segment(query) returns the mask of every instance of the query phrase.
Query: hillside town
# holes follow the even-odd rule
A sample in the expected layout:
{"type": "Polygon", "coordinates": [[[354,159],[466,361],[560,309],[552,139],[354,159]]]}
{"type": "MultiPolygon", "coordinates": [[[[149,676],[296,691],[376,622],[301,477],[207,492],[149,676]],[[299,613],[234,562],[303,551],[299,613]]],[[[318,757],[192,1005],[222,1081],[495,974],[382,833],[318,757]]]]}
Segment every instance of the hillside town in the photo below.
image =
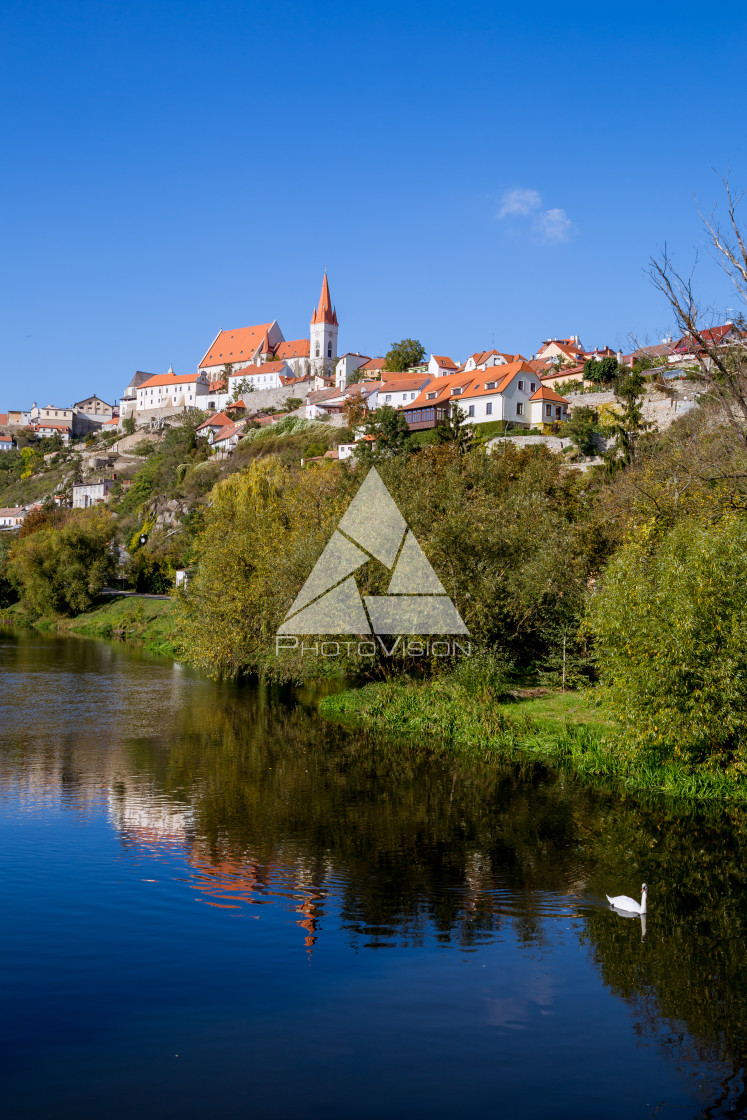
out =
{"type": "MultiPolygon", "coordinates": [[[[67,447],[85,450],[103,439],[111,455],[103,460],[89,455],[87,477],[76,480],[69,495],[46,495],[57,503],[78,508],[105,502],[118,477],[99,473],[144,435],[161,431],[189,409],[205,414],[197,429],[219,461],[230,457],[248,430],[275,425],[289,417],[322,422],[342,430],[339,443],[323,452],[323,458],[349,459],[372,437],[365,433],[365,419],[385,407],[399,414],[412,434],[436,429],[457,413],[462,423],[489,436],[530,437],[562,449],[563,429],[592,387],[599,394],[604,385],[589,386],[585,372],[590,362],[613,362],[619,368],[656,367],[658,387],[648,389],[645,407],[660,428],[695,405],[698,392],[680,388],[699,363],[698,347],[687,337],[667,339],[623,353],[608,346],[586,348],[578,335],[543,339],[531,356],[496,349],[476,350],[463,359],[433,352],[403,369],[393,369],[386,358],[348,350],[341,354],[338,341],[340,325],[325,272],[306,338],[286,339],[278,320],[218,331],[194,372],[134,372],[119,399],[109,403],[96,393],[71,404],[63,400],[41,405],[9,399],[0,415],[0,453],[42,441],[51,452],[67,447]],[[344,436],[353,415],[357,418],[352,441],[344,436]]],[[[727,347],[742,337],[737,327],[727,322],[707,332],[710,344],[727,347]]],[[[18,528],[31,505],[0,509],[0,530],[18,528]]],[[[599,406],[609,406],[615,396],[610,391],[594,399],[599,406]]]]}

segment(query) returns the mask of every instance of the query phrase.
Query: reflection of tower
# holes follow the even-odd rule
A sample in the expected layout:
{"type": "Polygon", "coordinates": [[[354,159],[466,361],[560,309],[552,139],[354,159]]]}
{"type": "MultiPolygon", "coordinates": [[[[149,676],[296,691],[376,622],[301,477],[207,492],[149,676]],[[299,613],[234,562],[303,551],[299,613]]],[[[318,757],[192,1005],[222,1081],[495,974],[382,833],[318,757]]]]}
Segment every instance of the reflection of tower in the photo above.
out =
{"type": "Polygon", "coordinates": [[[325,893],[317,889],[311,889],[304,896],[302,901],[296,908],[296,912],[304,916],[296,924],[307,932],[304,941],[305,948],[310,956],[317,939],[317,930],[319,921],[323,914],[322,903],[325,897],[325,893]]]}
{"type": "Polygon", "coordinates": [[[325,271],[318,307],[313,312],[310,328],[310,346],[311,368],[314,373],[320,373],[327,369],[331,371],[337,358],[338,321],[335,310],[332,306],[327,276],[325,271]]]}

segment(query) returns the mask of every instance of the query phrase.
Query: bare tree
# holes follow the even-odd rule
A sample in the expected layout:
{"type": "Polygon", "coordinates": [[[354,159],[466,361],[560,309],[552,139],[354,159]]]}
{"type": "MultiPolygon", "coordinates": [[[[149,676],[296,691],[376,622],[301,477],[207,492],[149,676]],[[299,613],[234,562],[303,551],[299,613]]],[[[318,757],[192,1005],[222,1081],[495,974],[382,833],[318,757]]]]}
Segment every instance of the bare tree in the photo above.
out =
{"type": "Polygon", "coordinates": [[[648,273],[655,287],[663,293],[672,308],[679,328],[692,346],[702,379],[711,394],[720,404],[725,416],[743,447],[747,449],[747,322],[747,236],[740,227],[736,211],[744,196],[733,194],[728,177],[722,178],[726,199],[726,221],[722,224],[716,216],[717,206],[708,217],[699,210],[710,253],[729,278],[744,309],[734,320],[734,326],[738,337],[725,344],[721,334],[712,330],[715,320],[713,310],[699,302],[694,290],[693,272],[686,276],[674,267],[666,245],[658,258],[651,258],[648,273]]]}

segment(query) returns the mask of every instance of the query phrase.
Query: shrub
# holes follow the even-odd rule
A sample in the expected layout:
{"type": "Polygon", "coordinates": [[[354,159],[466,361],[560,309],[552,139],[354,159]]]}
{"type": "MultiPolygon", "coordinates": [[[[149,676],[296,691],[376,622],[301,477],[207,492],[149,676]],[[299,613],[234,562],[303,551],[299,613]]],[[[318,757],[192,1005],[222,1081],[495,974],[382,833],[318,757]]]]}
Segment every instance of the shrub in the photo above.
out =
{"type": "Polygon", "coordinates": [[[656,760],[681,759],[696,765],[722,765],[737,774],[747,773],[747,601],[744,590],[747,579],[747,519],[731,515],[715,526],[687,519],[659,537],[646,526],[613,558],[590,607],[590,625],[597,644],[598,666],[607,698],[635,751],[650,753],[656,760]]]}
{"type": "Polygon", "coordinates": [[[113,571],[114,559],[110,546],[112,531],[111,515],[100,507],[83,511],[74,511],[66,525],[60,529],[46,528],[15,542],[10,552],[8,575],[30,606],[40,613],[74,614],[84,611],[91,605],[113,571]]]}

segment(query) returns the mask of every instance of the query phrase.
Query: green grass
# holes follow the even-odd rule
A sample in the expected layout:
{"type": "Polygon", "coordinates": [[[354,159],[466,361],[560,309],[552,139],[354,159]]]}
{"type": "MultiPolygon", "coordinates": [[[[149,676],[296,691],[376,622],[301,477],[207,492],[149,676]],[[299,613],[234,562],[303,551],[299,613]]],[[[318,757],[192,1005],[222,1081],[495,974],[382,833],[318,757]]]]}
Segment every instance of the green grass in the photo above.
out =
{"type": "Polygon", "coordinates": [[[169,657],[176,657],[178,637],[175,601],[145,599],[130,596],[105,599],[88,611],[73,618],[57,617],[37,617],[20,602],[0,612],[0,625],[15,628],[32,628],[42,631],[96,638],[126,640],[136,642],[150,652],[169,657]]]}
{"type": "Polygon", "coordinates": [[[482,695],[471,695],[447,678],[421,683],[405,681],[375,683],[324,698],[318,707],[324,716],[408,737],[437,739],[478,759],[497,753],[526,756],[571,773],[582,781],[610,789],[622,789],[639,794],[655,794],[684,799],[747,801],[747,785],[715,771],[691,770],[676,764],[654,765],[629,752],[612,722],[594,702],[593,689],[587,692],[549,693],[539,698],[497,703],[482,695]]]}
{"type": "Polygon", "coordinates": [[[177,637],[175,610],[176,604],[170,600],[143,599],[130,596],[109,599],[85,613],[58,625],[58,630],[85,636],[103,638],[118,638],[137,642],[149,651],[168,656],[175,656],[177,637]]]}

